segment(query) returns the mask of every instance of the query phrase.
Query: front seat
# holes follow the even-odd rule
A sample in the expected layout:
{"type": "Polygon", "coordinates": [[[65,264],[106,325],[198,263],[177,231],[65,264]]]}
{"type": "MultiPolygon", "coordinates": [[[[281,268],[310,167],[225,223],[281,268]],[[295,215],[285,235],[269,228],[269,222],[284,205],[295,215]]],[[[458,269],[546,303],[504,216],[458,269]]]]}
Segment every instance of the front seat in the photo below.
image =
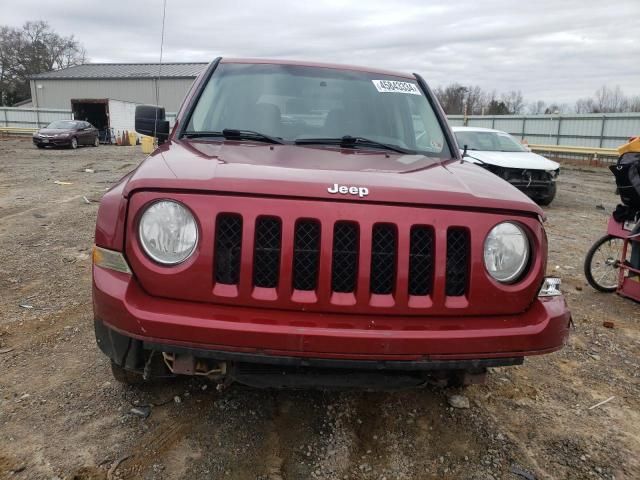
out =
{"type": "Polygon", "coordinates": [[[282,136],[282,126],[281,111],[276,105],[264,103],[260,103],[249,106],[245,119],[246,126],[241,127],[244,129],[251,130],[270,135],[277,136],[282,136]]]}
{"type": "Polygon", "coordinates": [[[329,138],[339,138],[353,133],[349,131],[346,113],[344,109],[334,109],[329,111],[325,119],[323,130],[323,135],[329,138]]]}

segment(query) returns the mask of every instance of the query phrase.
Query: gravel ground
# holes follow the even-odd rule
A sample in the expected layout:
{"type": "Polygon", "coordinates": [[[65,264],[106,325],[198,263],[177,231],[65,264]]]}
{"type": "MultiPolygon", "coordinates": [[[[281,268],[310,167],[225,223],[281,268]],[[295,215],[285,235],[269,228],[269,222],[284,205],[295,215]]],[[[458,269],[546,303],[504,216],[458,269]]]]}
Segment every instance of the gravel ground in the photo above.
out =
{"type": "Polygon", "coordinates": [[[588,246],[605,231],[607,216],[617,202],[609,171],[566,169],[561,176],[557,200],[547,209],[550,246],[549,269],[561,274],[576,326],[566,349],[554,354],[528,359],[523,366],[492,370],[486,385],[460,390],[432,388],[390,393],[253,390],[235,385],[222,393],[200,379],[188,379],[135,388],[123,387],[112,379],[107,359],[98,351],[93,337],[90,289],[90,256],[97,203],[103,191],[144,157],[135,147],[108,147],[39,151],[24,140],[0,140],[0,309],[0,478],[35,479],[389,479],[640,479],[640,364],[639,305],[614,295],[598,294],[586,285],[580,269],[588,246]],[[134,406],[151,412],[146,419],[131,412],[134,406]],[[470,408],[453,408],[448,404],[466,400],[470,408]],[[613,400],[592,410],[588,407],[613,396],[613,400]],[[615,323],[612,329],[602,326],[605,320],[615,323]]]}

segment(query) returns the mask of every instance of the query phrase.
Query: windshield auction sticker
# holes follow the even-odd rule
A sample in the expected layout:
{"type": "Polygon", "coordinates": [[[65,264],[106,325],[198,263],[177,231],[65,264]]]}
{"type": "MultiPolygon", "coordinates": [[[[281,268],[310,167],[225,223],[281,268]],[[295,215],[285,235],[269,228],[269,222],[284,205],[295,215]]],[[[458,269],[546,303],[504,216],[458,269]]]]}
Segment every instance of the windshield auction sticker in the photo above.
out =
{"type": "Polygon", "coordinates": [[[416,84],[408,82],[397,81],[387,80],[371,80],[378,91],[378,92],[387,93],[401,93],[417,95],[422,95],[416,84]]]}

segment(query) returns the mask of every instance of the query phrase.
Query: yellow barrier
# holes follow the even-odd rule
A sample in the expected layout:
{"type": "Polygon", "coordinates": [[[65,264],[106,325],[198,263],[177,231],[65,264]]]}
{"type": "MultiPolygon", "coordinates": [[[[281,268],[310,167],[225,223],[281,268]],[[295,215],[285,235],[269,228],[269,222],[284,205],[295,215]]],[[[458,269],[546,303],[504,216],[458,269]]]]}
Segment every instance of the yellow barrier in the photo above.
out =
{"type": "Polygon", "coordinates": [[[551,145],[529,144],[529,148],[534,151],[545,152],[562,153],[584,155],[589,155],[593,157],[618,157],[619,155],[617,150],[613,148],[582,147],[577,146],[551,145]]]}
{"type": "Polygon", "coordinates": [[[0,126],[0,134],[15,135],[31,135],[38,130],[35,128],[7,127],[5,126],[0,126]]]}
{"type": "Polygon", "coordinates": [[[635,137],[627,143],[617,148],[617,152],[621,155],[625,153],[632,152],[640,152],[640,137],[635,137]]]}

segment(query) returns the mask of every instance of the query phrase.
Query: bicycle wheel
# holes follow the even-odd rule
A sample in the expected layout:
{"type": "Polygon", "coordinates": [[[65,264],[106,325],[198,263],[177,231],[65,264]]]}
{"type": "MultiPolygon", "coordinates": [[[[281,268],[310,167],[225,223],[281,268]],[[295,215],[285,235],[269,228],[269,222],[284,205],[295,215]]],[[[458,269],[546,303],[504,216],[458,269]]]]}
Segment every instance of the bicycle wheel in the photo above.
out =
{"type": "Polygon", "coordinates": [[[584,264],[584,270],[585,276],[589,284],[595,289],[602,292],[615,292],[618,286],[619,270],[619,265],[624,239],[610,235],[605,235],[595,242],[589,250],[586,256],[584,264]]]}

